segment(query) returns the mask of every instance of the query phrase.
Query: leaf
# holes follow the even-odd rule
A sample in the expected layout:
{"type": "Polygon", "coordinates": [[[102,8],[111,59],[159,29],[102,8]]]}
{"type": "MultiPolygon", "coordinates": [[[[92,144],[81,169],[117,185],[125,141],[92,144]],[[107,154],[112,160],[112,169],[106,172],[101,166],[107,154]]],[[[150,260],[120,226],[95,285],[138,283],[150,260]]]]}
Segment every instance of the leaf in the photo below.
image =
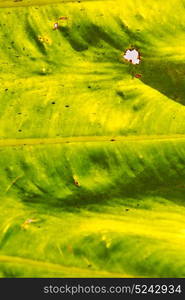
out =
{"type": "Polygon", "coordinates": [[[185,231],[184,213],[185,165],[185,132],[184,43],[184,1],[172,0],[164,4],[159,1],[124,1],[88,1],[60,3],[52,5],[51,1],[22,1],[22,2],[0,1],[1,46],[0,51],[0,82],[1,86],[0,101],[0,193],[1,200],[0,221],[0,273],[3,277],[184,277],[185,273],[184,235],[185,231]],[[130,48],[139,50],[141,61],[139,65],[132,65],[123,58],[125,51],[130,48]],[[57,21],[58,27],[53,29],[57,21]]]}

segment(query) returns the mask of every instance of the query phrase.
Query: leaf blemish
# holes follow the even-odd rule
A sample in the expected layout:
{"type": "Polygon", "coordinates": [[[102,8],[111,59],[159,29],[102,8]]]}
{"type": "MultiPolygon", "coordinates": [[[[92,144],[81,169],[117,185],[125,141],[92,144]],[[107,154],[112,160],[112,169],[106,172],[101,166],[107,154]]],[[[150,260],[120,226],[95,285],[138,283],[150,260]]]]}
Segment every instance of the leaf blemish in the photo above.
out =
{"type": "Polygon", "coordinates": [[[135,78],[141,78],[143,76],[140,74],[135,74],[135,78]]]}
{"type": "Polygon", "coordinates": [[[55,24],[54,22],[53,30],[55,30],[59,29],[59,25],[57,21],[55,24]]]}
{"type": "Polygon", "coordinates": [[[73,176],[73,178],[75,186],[80,187],[79,181],[78,180],[76,176],[73,176]]]}
{"type": "Polygon", "coordinates": [[[126,60],[133,64],[139,64],[140,62],[141,61],[139,52],[135,49],[130,49],[126,50],[126,51],[123,56],[125,60],[126,60]]]}

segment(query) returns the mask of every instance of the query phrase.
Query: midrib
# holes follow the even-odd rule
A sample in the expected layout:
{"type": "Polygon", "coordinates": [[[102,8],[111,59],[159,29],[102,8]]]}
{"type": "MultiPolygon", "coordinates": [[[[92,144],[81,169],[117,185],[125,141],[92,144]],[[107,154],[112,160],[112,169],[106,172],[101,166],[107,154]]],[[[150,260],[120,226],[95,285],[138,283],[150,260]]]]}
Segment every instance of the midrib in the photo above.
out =
{"type": "Polygon", "coordinates": [[[161,142],[163,141],[184,140],[185,142],[185,134],[175,134],[173,135],[150,135],[128,136],[80,136],[76,137],[44,138],[39,138],[7,139],[0,139],[0,147],[18,146],[37,145],[63,144],[74,143],[79,143],[110,142],[144,142],[157,141],[161,142]]]}
{"type": "MultiPolygon", "coordinates": [[[[78,278],[81,274],[89,275],[91,277],[97,277],[101,276],[106,277],[112,277],[110,276],[117,277],[134,277],[133,275],[127,274],[118,273],[94,270],[89,271],[89,270],[81,268],[73,267],[70,266],[70,269],[66,266],[50,262],[35,260],[28,258],[13,256],[4,255],[0,255],[0,264],[4,263],[7,267],[7,264],[18,264],[20,268],[23,264],[24,267],[26,265],[31,267],[40,268],[46,271],[51,273],[55,273],[56,271],[56,275],[60,273],[68,274],[71,273],[74,275],[75,273],[78,278]]],[[[35,277],[35,273],[31,276],[35,277]]]]}
{"type": "MultiPolygon", "coordinates": [[[[0,8],[18,7],[35,6],[39,6],[53,4],[63,4],[72,2],[76,2],[76,0],[16,0],[18,1],[10,0],[0,0],[0,8]]],[[[111,0],[81,0],[81,2],[85,2],[104,1],[113,1],[111,0]]]]}

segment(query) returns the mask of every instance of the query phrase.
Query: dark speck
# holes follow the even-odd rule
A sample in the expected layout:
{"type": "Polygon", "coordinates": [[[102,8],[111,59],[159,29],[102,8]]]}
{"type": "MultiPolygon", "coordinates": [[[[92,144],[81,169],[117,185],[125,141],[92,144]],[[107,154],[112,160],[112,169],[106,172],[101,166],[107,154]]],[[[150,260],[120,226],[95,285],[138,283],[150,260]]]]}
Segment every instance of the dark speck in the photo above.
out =
{"type": "Polygon", "coordinates": [[[115,141],[115,139],[111,139],[110,141],[115,141]]]}
{"type": "Polygon", "coordinates": [[[70,105],[65,105],[66,108],[70,107],[68,106],[70,105]]]}
{"type": "Polygon", "coordinates": [[[20,129],[17,131],[22,132],[22,130],[20,129]]]}
{"type": "Polygon", "coordinates": [[[55,102],[52,102],[52,104],[55,104],[55,102]]]}
{"type": "Polygon", "coordinates": [[[88,86],[89,90],[91,87],[92,86],[88,86]]]}
{"type": "Polygon", "coordinates": [[[126,207],[125,211],[129,211],[128,207],[127,209],[126,207]]]}
{"type": "Polygon", "coordinates": [[[5,91],[8,91],[8,88],[6,88],[5,91]]]}

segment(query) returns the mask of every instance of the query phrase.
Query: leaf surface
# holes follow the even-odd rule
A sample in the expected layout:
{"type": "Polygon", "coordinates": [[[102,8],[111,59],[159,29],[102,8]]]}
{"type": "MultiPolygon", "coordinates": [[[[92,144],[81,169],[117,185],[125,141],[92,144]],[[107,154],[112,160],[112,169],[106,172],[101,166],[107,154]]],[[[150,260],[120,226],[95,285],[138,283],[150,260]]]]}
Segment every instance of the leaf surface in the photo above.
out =
{"type": "Polygon", "coordinates": [[[185,277],[185,223],[184,219],[185,165],[185,124],[184,27],[185,19],[183,0],[171,0],[165,3],[158,0],[142,1],[65,1],[23,1],[18,2],[10,1],[0,1],[0,90],[0,196],[1,200],[0,221],[0,276],[8,277],[185,277]],[[131,48],[138,49],[141,56],[141,64],[133,65],[123,59],[124,51],[131,48]],[[58,27],[55,31],[53,27],[57,21],[58,27]]]}

